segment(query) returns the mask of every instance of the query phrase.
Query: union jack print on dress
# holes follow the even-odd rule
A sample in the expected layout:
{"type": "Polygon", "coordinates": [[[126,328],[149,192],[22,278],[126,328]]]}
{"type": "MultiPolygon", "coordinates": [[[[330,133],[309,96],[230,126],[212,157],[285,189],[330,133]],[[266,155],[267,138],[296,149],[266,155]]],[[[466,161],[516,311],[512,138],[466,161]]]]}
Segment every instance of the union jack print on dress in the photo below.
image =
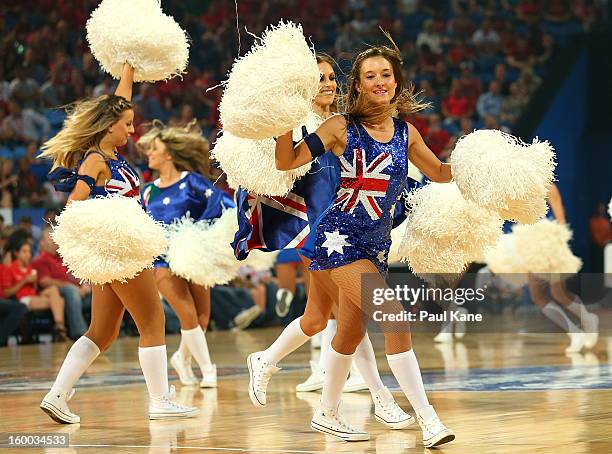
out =
{"type": "Polygon", "coordinates": [[[274,251],[284,249],[298,248],[302,246],[310,231],[305,200],[302,196],[292,192],[283,197],[279,196],[271,197],[253,195],[241,188],[236,193],[236,198],[238,217],[238,230],[232,245],[236,257],[240,260],[246,258],[250,250],[259,249],[266,251],[274,251]]]}
{"type": "Polygon", "coordinates": [[[381,172],[392,163],[392,156],[388,153],[383,153],[377,156],[371,163],[367,163],[364,150],[360,148],[354,150],[352,164],[344,156],[340,156],[341,177],[340,188],[335,203],[339,205],[344,212],[352,213],[361,202],[372,220],[380,219],[382,211],[375,197],[385,197],[389,184],[390,176],[381,172]]]}

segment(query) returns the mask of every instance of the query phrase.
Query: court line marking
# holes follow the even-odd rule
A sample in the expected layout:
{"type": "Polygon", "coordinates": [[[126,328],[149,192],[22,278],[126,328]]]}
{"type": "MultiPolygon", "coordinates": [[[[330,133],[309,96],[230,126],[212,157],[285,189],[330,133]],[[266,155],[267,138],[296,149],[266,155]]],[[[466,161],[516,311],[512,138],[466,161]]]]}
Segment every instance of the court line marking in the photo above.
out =
{"type": "MultiPolygon", "coordinates": [[[[231,452],[257,452],[280,453],[312,454],[317,454],[322,451],[291,450],[283,449],[270,449],[248,448],[225,448],[217,447],[195,446],[172,446],[171,449],[184,449],[188,450],[192,449],[216,451],[231,452]]],[[[121,448],[141,448],[145,449],[156,448],[167,448],[170,446],[164,445],[122,445],[100,444],[70,444],[70,447],[98,447],[121,448]]]]}

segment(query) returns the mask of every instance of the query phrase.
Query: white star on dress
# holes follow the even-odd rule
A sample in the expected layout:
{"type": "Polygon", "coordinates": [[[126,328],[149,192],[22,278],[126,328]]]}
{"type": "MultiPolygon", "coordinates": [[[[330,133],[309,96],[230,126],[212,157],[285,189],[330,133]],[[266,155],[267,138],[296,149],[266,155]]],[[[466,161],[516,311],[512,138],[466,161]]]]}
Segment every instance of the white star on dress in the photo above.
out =
{"type": "Polygon", "coordinates": [[[386,251],[380,251],[377,256],[377,260],[382,263],[386,260],[386,251]]]}
{"type": "Polygon", "coordinates": [[[181,189],[181,190],[185,188],[186,187],[186,183],[184,182],[179,185],[179,189],[181,189]]]}
{"type": "Polygon", "coordinates": [[[213,194],[213,190],[209,188],[210,189],[207,189],[204,193],[204,195],[208,198],[212,196],[213,194]]]}
{"type": "Polygon", "coordinates": [[[340,254],[344,254],[343,247],[350,246],[352,245],[345,240],[348,238],[348,235],[341,235],[337,229],[333,232],[324,232],[326,239],[323,243],[321,247],[327,248],[327,252],[329,257],[333,252],[337,252],[340,254]]]}
{"type": "Polygon", "coordinates": [[[169,197],[165,197],[162,201],[162,202],[164,205],[168,205],[170,203],[170,199],[169,197]]]}

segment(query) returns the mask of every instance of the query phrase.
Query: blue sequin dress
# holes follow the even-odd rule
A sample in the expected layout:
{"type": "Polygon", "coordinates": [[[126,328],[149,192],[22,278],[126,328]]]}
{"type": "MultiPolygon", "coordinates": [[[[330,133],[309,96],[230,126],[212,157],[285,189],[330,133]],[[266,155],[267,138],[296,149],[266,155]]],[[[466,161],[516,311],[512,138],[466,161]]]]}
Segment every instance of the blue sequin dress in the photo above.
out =
{"type": "MultiPolygon", "coordinates": [[[[205,177],[195,172],[183,172],[179,180],[170,186],[159,188],[159,179],[147,185],[143,191],[141,200],[144,208],[152,218],[167,225],[186,216],[198,221],[212,220],[220,217],[226,209],[235,207],[234,202],[225,192],[215,186],[205,177]]],[[[168,267],[168,263],[160,256],[154,262],[154,267],[168,267]]]]}
{"type": "Polygon", "coordinates": [[[394,118],[394,133],[391,141],[384,143],[379,142],[372,138],[360,123],[349,123],[347,133],[347,145],[343,154],[339,157],[340,165],[340,178],[336,182],[336,197],[334,202],[315,222],[314,246],[310,270],[320,270],[336,268],[363,259],[369,259],[382,274],[386,274],[388,267],[387,260],[391,241],[390,237],[393,221],[393,209],[401,192],[406,184],[408,172],[408,126],[404,121],[394,118]]]}

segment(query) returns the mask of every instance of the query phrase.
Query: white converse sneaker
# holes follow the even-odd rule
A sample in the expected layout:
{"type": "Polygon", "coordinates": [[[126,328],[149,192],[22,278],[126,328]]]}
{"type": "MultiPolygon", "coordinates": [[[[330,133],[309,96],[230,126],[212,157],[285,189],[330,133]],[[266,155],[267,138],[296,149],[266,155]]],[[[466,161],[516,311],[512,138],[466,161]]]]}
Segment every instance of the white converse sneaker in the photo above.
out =
{"type": "Polygon", "coordinates": [[[181,384],[186,386],[197,385],[198,381],[193,372],[191,365],[191,360],[187,361],[186,359],[180,350],[177,350],[171,357],[170,362],[173,367],[177,373],[179,377],[181,384]]]}
{"type": "Polygon", "coordinates": [[[149,419],[152,420],[164,419],[185,418],[197,416],[200,412],[199,408],[185,406],[178,404],[175,400],[176,394],[174,386],[171,386],[169,391],[167,394],[160,397],[149,397],[149,419]]]}
{"type": "Polygon", "coordinates": [[[316,431],[334,436],[344,441],[366,441],[370,438],[369,433],[355,429],[349,425],[339,412],[339,405],[336,409],[326,408],[321,406],[315,413],[311,421],[311,428],[316,431]]]}
{"type": "Polygon", "coordinates": [[[575,333],[567,333],[571,341],[569,346],[565,350],[566,353],[577,353],[581,351],[585,346],[586,336],[584,332],[580,331],[575,333]]]}
{"type": "Polygon", "coordinates": [[[247,356],[247,364],[250,378],[249,385],[249,395],[253,404],[258,407],[264,407],[266,404],[266,392],[268,383],[272,375],[278,372],[281,369],[266,362],[263,358],[263,352],[255,352],[247,356]]]}
{"type": "Polygon", "coordinates": [[[51,389],[43,399],[40,405],[40,407],[44,412],[48,414],[51,419],[61,424],[73,424],[80,423],[80,417],[70,411],[67,402],[71,399],[75,392],[73,388],[68,394],[57,390],[51,389]]]}
{"type": "Polygon", "coordinates": [[[375,394],[373,396],[375,407],[375,419],[381,423],[392,429],[402,429],[414,423],[415,419],[411,416],[403,411],[399,405],[396,402],[387,387],[384,387],[375,394]]]}
{"type": "Polygon", "coordinates": [[[350,375],[345,384],[342,392],[347,393],[360,391],[368,389],[368,386],[356,367],[353,365],[350,372],[350,375]]]}
{"type": "Polygon", "coordinates": [[[311,392],[320,390],[323,386],[324,376],[324,371],[318,367],[318,363],[314,361],[310,361],[311,371],[311,375],[304,382],[297,385],[295,390],[298,392],[311,392]]]}
{"type": "MultiPolygon", "coordinates": [[[[462,320],[459,320],[454,323],[454,334],[457,339],[461,339],[465,336],[466,330],[466,322],[462,320]]],[[[461,315],[467,315],[468,313],[467,309],[466,309],[462,307],[458,307],[457,312],[461,315]]]]}
{"type": "Polygon", "coordinates": [[[217,388],[217,369],[215,364],[211,364],[203,369],[201,369],[202,376],[202,380],[200,382],[200,388],[217,388]]]}
{"type": "Polygon", "coordinates": [[[453,334],[452,330],[453,328],[452,323],[451,325],[447,325],[443,326],[441,330],[434,338],[434,342],[439,343],[449,343],[453,342],[453,334]]]}
{"type": "Polygon", "coordinates": [[[276,315],[280,318],[285,317],[289,312],[294,296],[290,290],[286,289],[278,289],[276,295],[277,301],[275,305],[275,309],[276,315]]]}
{"type": "Polygon", "coordinates": [[[454,432],[443,424],[435,413],[428,421],[424,421],[417,412],[417,419],[423,433],[423,443],[426,448],[437,446],[453,441],[455,438],[454,432]]]}
{"type": "Polygon", "coordinates": [[[582,321],[582,326],[585,333],[585,348],[590,349],[594,347],[597,343],[599,335],[598,329],[599,321],[599,317],[595,314],[591,313],[586,315],[582,321]]]}

